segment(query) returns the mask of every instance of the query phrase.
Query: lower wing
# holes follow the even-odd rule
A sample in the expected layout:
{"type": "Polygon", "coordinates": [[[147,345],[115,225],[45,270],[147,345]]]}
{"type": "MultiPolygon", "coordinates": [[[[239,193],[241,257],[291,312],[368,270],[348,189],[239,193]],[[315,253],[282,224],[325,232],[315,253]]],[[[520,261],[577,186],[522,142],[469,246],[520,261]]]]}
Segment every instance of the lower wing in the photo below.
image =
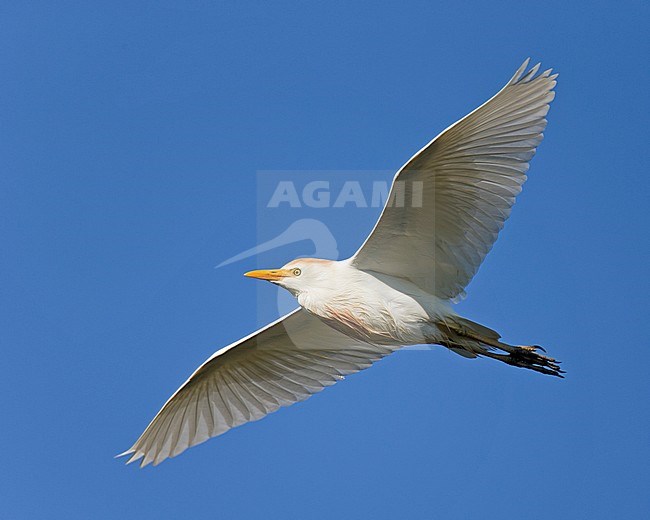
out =
{"type": "Polygon", "coordinates": [[[155,466],[167,458],[176,456],[188,448],[206,441],[244,423],[259,419],[281,407],[304,400],[347,375],[368,367],[375,361],[392,352],[391,348],[358,342],[331,328],[303,309],[298,309],[249,336],[218,351],[202,364],[180,388],[172,395],[131,448],[118,456],[131,455],[128,463],[141,459],[142,468],[152,462],[155,466]]]}

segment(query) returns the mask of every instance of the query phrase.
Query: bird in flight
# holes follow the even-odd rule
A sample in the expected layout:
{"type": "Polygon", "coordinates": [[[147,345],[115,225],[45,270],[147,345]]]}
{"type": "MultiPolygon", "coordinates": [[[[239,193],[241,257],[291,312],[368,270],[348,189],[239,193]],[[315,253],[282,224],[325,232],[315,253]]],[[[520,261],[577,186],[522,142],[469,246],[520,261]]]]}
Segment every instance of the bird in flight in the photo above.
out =
{"type": "Polygon", "coordinates": [[[414,155],[396,174],[387,202],[373,230],[353,257],[340,261],[309,258],[294,259],[279,269],[249,271],[246,276],[268,281],[289,291],[298,300],[299,308],[250,335],[217,351],[172,395],[131,448],[119,456],[131,455],[128,463],[141,459],[141,466],[158,463],[208,439],[306,398],[352,373],[368,368],[376,361],[405,345],[438,344],[467,358],[485,357],[545,374],[563,377],[557,361],[542,354],[539,346],[512,346],[501,341],[499,333],[456,314],[451,304],[458,300],[494,243],[524,182],[530,162],[542,137],[557,75],[548,70],[539,74],[539,64],[529,69],[527,59],[507,84],[489,100],[442,132],[414,155]],[[422,187],[421,205],[391,204],[398,182],[422,187]]]}

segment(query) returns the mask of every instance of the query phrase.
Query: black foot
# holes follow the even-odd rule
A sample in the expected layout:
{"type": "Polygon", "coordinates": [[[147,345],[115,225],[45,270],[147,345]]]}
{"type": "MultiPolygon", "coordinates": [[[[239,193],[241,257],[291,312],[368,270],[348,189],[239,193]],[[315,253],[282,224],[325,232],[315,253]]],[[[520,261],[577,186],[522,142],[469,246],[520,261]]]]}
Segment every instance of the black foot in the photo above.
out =
{"type": "Polygon", "coordinates": [[[511,365],[536,371],[542,373],[563,378],[564,371],[559,366],[560,362],[550,357],[538,353],[539,350],[544,351],[544,349],[538,346],[518,346],[511,349],[508,355],[489,353],[488,355],[511,365]]]}

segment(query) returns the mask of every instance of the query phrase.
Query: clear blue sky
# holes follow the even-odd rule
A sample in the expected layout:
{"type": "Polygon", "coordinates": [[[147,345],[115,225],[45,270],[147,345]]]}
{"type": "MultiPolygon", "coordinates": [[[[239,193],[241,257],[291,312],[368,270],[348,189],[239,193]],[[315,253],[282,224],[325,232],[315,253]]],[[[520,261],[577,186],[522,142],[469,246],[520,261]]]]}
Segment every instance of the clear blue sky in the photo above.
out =
{"type": "MultiPolygon", "coordinates": [[[[650,511],[650,365],[648,285],[648,47],[646,2],[548,2],[343,2],[248,4],[241,2],[66,2],[3,2],[0,11],[0,228],[1,460],[0,518],[48,518],[374,518],[533,518],[584,519],[640,518],[650,511]],[[126,467],[112,456],[129,447],[171,392],[214,350],[254,330],[260,320],[259,301],[273,288],[241,277],[243,271],[310,253],[296,245],[218,269],[214,265],[272,233],[257,197],[259,170],[370,170],[386,179],[422,144],[498,90],[528,55],[561,73],[545,136],[512,216],[460,307],[464,315],[498,329],[509,342],[539,343],[564,362],[568,378],[560,380],[482,360],[468,361],[443,350],[402,352],[304,402],[213,440],[155,468],[126,467]]],[[[363,240],[378,209],[358,213],[326,212],[343,255],[363,240]]]]}

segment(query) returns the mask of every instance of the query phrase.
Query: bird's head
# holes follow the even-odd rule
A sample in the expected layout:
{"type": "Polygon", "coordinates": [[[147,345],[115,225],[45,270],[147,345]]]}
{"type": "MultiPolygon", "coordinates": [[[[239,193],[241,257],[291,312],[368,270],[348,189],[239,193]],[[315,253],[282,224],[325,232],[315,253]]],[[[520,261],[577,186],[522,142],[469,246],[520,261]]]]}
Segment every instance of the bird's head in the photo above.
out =
{"type": "Polygon", "coordinates": [[[294,295],[294,296],[304,291],[320,287],[326,287],[332,284],[333,267],[336,262],[326,260],[307,258],[300,258],[289,262],[279,269],[272,269],[256,270],[245,273],[245,276],[269,281],[286,289],[294,295]]]}

